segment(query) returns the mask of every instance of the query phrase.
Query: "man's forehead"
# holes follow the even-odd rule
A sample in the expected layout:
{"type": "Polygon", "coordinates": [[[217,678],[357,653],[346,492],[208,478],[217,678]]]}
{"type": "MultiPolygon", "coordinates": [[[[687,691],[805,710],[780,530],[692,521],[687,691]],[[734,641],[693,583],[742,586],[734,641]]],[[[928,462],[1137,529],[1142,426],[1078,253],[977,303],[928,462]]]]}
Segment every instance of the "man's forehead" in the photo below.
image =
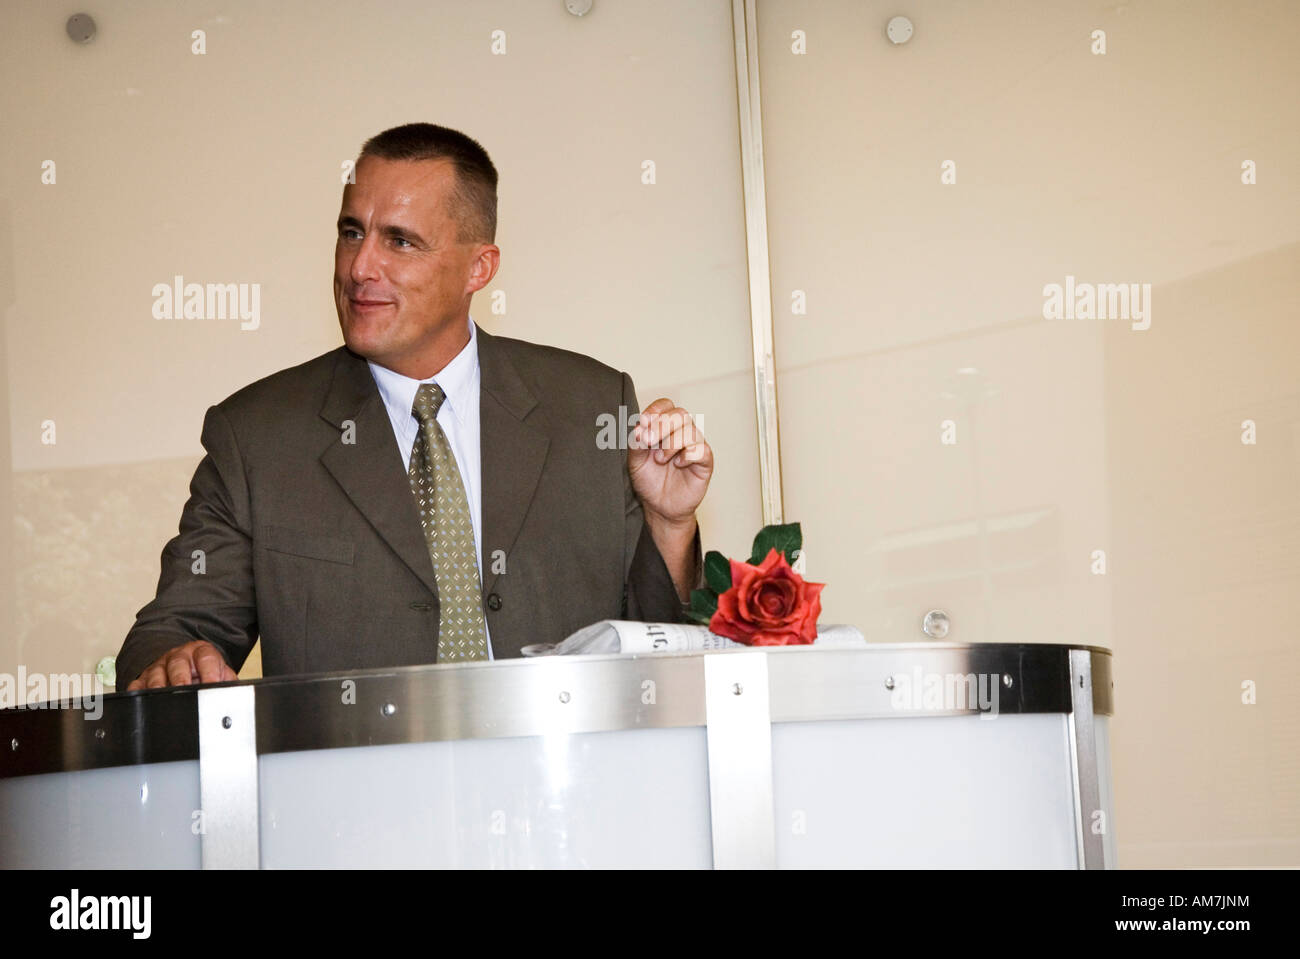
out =
{"type": "Polygon", "coordinates": [[[442,209],[444,199],[452,184],[454,170],[449,160],[392,161],[368,156],[359,161],[355,169],[355,184],[346,184],[342,202],[346,209],[350,202],[372,204],[380,208],[395,210],[408,209],[414,212],[437,212],[442,209]]]}

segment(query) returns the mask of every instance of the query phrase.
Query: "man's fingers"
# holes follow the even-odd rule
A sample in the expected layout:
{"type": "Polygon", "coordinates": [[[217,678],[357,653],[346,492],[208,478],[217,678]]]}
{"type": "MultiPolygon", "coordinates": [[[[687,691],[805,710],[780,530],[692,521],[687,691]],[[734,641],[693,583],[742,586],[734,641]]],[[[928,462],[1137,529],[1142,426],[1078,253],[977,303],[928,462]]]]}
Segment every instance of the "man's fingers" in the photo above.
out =
{"type": "Polygon", "coordinates": [[[238,681],[238,676],[215,646],[205,640],[194,640],[169,650],[144,669],[139,676],[126,687],[126,691],[132,691],[217,682],[238,681]]]}
{"type": "Polygon", "coordinates": [[[647,433],[656,430],[655,424],[659,422],[667,415],[675,413],[689,415],[685,410],[678,407],[670,399],[661,397],[650,404],[639,414],[638,423],[638,431],[647,433]]]}
{"type": "Polygon", "coordinates": [[[193,667],[190,651],[183,646],[168,654],[163,664],[165,673],[166,685],[188,685],[192,683],[193,667]]]}
{"type": "Polygon", "coordinates": [[[705,462],[709,457],[711,451],[706,442],[698,442],[684,447],[677,457],[680,465],[685,466],[694,463],[705,462]]]}
{"type": "Polygon", "coordinates": [[[654,451],[655,462],[662,464],[672,460],[678,467],[684,467],[697,463],[708,463],[711,459],[711,450],[707,443],[702,441],[682,447],[674,447],[666,445],[654,451]]]}
{"type": "Polygon", "coordinates": [[[199,681],[205,683],[220,682],[236,678],[219,652],[210,645],[203,645],[194,650],[193,661],[196,667],[199,681]]]}
{"type": "Polygon", "coordinates": [[[660,439],[659,445],[660,449],[676,451],[687,448],[703,442],[703,437],[698,427],[686,414],[688,418],[671,423],[666,421],[665,425],[671,427],[664,432],[660,439]]]}
{"type": "Polygon", "coordinates": [[[649,404],[643,412],[643,414],[651,414],[663,412],[673,409],[675,405],[671,399],[661,397],[649,404]]]}
{"type": "Polygon", "coordinates": [[[678,449],[703,439],[691,414],[683,408],[670,406],[662,411],[643,413],[639,419],[636,431],[636,437],[647,446],[656,446],[667,449],[678,449]]]}

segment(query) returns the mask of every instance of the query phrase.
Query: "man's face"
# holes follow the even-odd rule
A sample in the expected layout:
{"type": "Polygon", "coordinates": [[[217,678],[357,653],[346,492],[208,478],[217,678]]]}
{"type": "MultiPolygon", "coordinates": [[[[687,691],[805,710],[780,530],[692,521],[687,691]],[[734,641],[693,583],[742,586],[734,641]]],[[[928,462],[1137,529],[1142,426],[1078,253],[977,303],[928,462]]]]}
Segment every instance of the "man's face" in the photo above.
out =
{"type": "Polygon", "coordinates": [[[499,249],[491,244],[457,242],[457,223],[449,215],[448,199],[454,184],[454,170],[449,161],[392,161],[366,156],[356,165],[355,183],[344,186],[336,246],[334,285],[336,306],[345,343],[355,353],[407,376],[424,379],[435,374],[468,340],[467,318],[471,294],[490,281],[499,261],[499,249]]]}

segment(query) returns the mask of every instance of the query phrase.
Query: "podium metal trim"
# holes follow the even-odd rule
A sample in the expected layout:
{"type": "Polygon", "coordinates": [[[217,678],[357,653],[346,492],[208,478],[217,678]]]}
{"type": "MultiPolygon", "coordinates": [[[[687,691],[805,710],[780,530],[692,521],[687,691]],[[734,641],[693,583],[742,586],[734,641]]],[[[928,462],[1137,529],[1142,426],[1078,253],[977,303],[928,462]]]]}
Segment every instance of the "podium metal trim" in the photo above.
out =
{"type": "MultiPolygon", "coordinates": [[[[196,693],[206,689],[255,688],[257,754],[383,744],[706,725],[704,658],[755,655],[751,649],[706,652],[539,658],[350,671],[113,693],[102,697],[102,715],[92,721],[82,709],[44,703],[0,710],[0,745],[17,744],[0,750],[0,778],[200,758],[196,693]],[[675,690],[671,697],[646,696],[647,684],[675,690]]],[[[892,676],[921,667],[925,672],[998,674],[1012,678],[999,692],[1001,713],[1073,713],[1072,650],[1090,662],[1092,714],[1112,714],[1111,653],[1103,648],[1037,644],[876,643],[859,649],[820,649],[816,647],[766,647],[772,722],[898,717],[887,683],[892,676]]],[[[972,710],[925,710],[924,715],[958,715],[972,710]]]]}
{"type": "Polygon", "coordinates": [[[771,727],[775,723],[961,715],[982,711],[971,707],[900,710],[893,696],[900,679],[911,672],[996,680],[998,713],[1060,713],[1066,720],[1079,868],[1106,868],[1104,835],[1092,833],[1093,813],[1100,809],[1096,716],[1112,714],[1111,653],[1103,648],[1045,644],[904,643],[848,648],[791,647],[617,656],[552,657],[379,669],[117,693],[105,696],[94,713],[59,702],[0,710],[0,779],[54,772],[199,759],[203,819],[202,856],[204,868],[254,868],[259,864],[258,763],[262,755],[305,750],[488,738],[547,736],[648,728],[706,727],[714,865],[721,867],[771,866],[775,860],[771,727]]]}

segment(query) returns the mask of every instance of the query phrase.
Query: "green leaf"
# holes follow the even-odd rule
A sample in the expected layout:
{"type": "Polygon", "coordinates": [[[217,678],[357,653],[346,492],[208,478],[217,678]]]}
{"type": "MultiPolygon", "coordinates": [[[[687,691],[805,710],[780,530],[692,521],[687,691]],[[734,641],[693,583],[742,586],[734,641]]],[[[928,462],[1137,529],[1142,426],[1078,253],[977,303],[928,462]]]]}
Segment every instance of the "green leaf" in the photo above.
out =
{"type": "Polygon", "coordinates": [[[732,587],[730,560],[719,551],[709,551],[705,557],[705,567],[706,581],[710,589],[719,595],[732,587]]]}
{"type": "Polygon", "coordinates": [[[773,548],[783,555],[788,563],[792,563],[792,554],[799,550],[802,544],[801,528],[799,523],[765,526],[755,537],[750,561],[750,565],[759,565],[773,548]]]}
{"type": "Polygon", "coordinates": [[[683,613],[684,618],[691,622],[699,625],[708,626],[712,618],[711,614],[707,614],[698,613],[693,610],[688,610],[683,613]]]}
{"type": "Polygon", "coordinates": [[[718,600],[717,596],[711,589],[694,589],[691,594],[691,602],[689,614],[706,617],[704,621],[707,622],[717,610],[718,600]]]}

